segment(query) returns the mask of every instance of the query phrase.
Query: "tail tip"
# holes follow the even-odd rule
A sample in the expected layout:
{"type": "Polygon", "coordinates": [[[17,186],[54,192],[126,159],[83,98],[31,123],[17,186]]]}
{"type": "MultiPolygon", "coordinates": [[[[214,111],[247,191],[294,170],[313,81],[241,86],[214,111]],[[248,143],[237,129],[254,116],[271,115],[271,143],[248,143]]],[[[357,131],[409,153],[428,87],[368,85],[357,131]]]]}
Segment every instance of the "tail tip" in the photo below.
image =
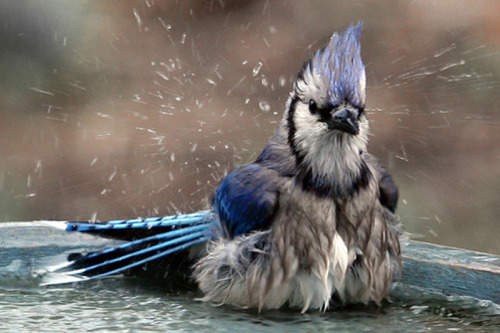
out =
{"type": "Polygon", "coordinates": [[[84,276],[79,276],[71,275],[63,273],[51,272],[47,272],[42,276],[42,280],[40,284],[42,286],[46,286],[66,284],[87,281],[85,280],[89,280],[89,278],[84,276]]]}

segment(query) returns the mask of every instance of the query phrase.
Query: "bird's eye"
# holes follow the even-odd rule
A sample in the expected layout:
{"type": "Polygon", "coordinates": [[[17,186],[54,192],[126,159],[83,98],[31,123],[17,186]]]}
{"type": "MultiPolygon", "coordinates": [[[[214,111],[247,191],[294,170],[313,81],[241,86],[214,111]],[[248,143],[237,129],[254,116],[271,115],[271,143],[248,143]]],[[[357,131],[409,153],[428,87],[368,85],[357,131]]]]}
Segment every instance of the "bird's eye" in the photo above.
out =
{"type": "Polygon", "coordinates": [[[312,114],[316,114],[318,110],[318,109],[317,105],[315,101],[311,99],[310,101],[309,99],[309,109],[311,113],[312,114]]]}

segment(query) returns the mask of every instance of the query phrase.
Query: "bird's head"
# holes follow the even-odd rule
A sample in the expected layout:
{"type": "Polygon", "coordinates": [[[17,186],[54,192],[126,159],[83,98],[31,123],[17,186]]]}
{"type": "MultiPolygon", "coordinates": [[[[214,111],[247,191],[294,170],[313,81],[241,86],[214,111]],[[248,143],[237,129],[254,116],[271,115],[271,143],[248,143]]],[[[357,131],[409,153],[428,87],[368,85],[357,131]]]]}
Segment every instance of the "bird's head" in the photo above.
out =
{"type": "Polygon", "coordinates": [[[289,138],[299,151],[301,147],[306,149],[318,142],[336,140],[358,142],[361,146],[366,144],[366,140],[368,129],[368,122],[364,112],[365,100],[365,71],[360,52],[360,41],[362,25],[349,26],[346,30],[340,33],[334,33],[328,45],[314,54],[304,65],[298,76],[293,89],[289,103],[288,122],[291,129],[289,138]]]}

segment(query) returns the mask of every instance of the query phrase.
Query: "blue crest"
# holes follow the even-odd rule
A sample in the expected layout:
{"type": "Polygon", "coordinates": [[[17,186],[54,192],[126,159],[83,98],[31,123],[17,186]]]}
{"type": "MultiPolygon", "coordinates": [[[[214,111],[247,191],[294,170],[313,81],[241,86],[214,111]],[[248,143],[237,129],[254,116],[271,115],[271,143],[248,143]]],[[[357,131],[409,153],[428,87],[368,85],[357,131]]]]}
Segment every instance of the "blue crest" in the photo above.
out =
{"type": "Polygon", "coordinates": [[[316,52],[305,69],[308,69],[324,77],[329,84],[328,89],[329,98],[332,103],[339,103],[346,101],[358,107],[364,107],[364,92],[359,89],[361,80],[363,79],[365,70],[361,57],[361,49],[360,42],[362,27],[362,22],[354,26],[352,24],[340,34],[334,33],[328,45],[323,49],[316,52]]]}

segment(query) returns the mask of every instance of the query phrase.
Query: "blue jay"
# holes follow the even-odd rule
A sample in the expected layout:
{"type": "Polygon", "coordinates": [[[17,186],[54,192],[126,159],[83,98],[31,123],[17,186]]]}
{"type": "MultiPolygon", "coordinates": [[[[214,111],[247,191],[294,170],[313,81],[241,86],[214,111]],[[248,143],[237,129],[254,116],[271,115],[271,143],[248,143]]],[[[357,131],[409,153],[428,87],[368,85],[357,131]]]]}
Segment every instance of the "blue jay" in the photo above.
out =
{"type": "Polygon", "coordinates": [[[230,304],[247,308],[272,309],[284,307],[298,307],[304,311],[315,309],[326,310],[331,302],[346,303],[380,303],[388,295],[393,275],[400,269],[399,233],[394,223],[398,192],[392,178],[376,159],[367,152],[368,122],[365,110],[365,71],[360,52],[361,23],[332,36],[328,45],[314,54],[301,68],[286,105],[286,110],[276,132],[256,160],[229,173],[215,190],[211,208],[198,213],[157,218],[115,221],[104,223],[66,222],[65,230],[84,232],[128,240],[123,245],[100,252],[69,256],[67,264],[54,270],[48,284],[78,281],[118,274],[158,262],[174,271],[182,267],[192,268],[192,277],[204,294],[202,300],[216,304],[230,304]]]}

